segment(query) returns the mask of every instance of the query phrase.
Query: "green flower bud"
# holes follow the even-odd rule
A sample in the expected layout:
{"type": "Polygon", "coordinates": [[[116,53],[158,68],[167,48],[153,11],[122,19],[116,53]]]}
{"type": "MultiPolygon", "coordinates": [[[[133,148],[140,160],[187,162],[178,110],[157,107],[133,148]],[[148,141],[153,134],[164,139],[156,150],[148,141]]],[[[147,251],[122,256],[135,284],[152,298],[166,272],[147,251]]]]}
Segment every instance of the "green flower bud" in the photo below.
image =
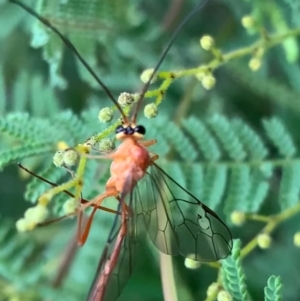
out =
{"type": "Polygon", "coordinates": [[[58,151],[54,154],[53,158],[53,162],[56,167],[62,167],[64,163],[63,159],[63,155],[64,151],[58,151]]]}
{"type": "Polygon", "coordinates": [[[189,269],[197,269],[201,266],[201,262],[197,261],[194,260],[189,258],[185,258],[184,265],[189,269]]]}
{"type": "Polygon", "coordinates": [[[153,104],[155,103],[151,103],[147,105],[146,105],[144,109],[144,114],[147,118],[151,119],[149,118],[155,118],[158,114],[158,109],[157,105],[153,104]]]}
{"type": "Polygon", "coordinates": [[[272,239],[269,234],[261,233],[263,234],[258,235],[257,239],[257,243],[260,248],[263,249],[268,249],[270,246],[272,242],[272,239]]]}
{"type": "Polygon", "coordinates": [[[295,246],[300,248],[300,232],[298,232],[294,234],[294,244],[295,246]]]}
{"type": "Polygon", "coordinates": [[[237,211],[233,211],[230,217],[233,224],[238,226],[242,226],[240,225],[244,224],[246,218],[245,217],[245,213],[237,211]]]}
{"type": "Polygon", "coordinates": [[[203,87],[207,90],[208,90],[212,89],[215,85],[216,81],[215,77],[211,74],[210,75],[206,75],[202,78],[201,83],[203,87]]]}
{"type": "Polygon", "coordinates": [[[261,58],[257,57],[253,57],[249,62],[249,64],[248,64],[250,69],[255,72],[256,71],[259,69],[260,69],[262,61],[261,62],[261,58]]]}
{"type": "Polygon", "coordinates": [[[200,44],[203,49],[207,51],[209,51],[214,47],[215,43],[214,38],[209,35],[204,35],[200,40],[200,44]]]}
{"type": "Polygon", "coordinates": [[[214,282],[210,284],[208,288],[206,293],[207,295],[207,297],[209,297],[215,294],[217,293],[215,292],[217,292],[219,288],[219,284],[216,282],[214,282]]]}
{"type": "Polygon", "coordinates": [[[245,15],[247,16],[243,16],[241,20],[241,22],[244,28],[248,29],[252,29],[255,25],[255,20],[249,15],[245,15]]]}
{"type": "Polygon", "coordinates": [[[105,138],[101,140],[100,139],[99,146],[99,150],[102,152],[109,152],[115,149],[115,144],[114,140],[113,140],[109,138],[105,138]]]}
{"type": "Polygon", "coordinates": [[[35,228],[36,224],[33,223],[24,218],[19,219],[16,223],[16,228],[18,232],[24,232],[33,230],[35,228]]]}
{"type": "Polygon", "coordinates": [[[68,149],[63,152],[63,159],[64,165],[66,165],[68,167],[74,166],[77,162],[78,158],[79,157],[77,152],[76,151],[72,149],[68,149]]]}
{"type": "Polygon", "coordinates": [[[104,108],[99,111],[98,118],[100,122],[105,123],[110,122],[114,117],[114,113],[112,109],[108,107],[106,107],[104,108]]]}
{"type": "Polygon", "coordinates": [[[78,200],[74,199],[75,198],[71,198],[67,200],[63,205],[63,209],[65,213],[66,214],[70,214],[75,213],[77,209],[79,204],[78,205],[78,200]]]}
{"type": "Polygon", "coordinates": [[[229,292],[225,291],[226,290],[222,290],[218,292],[217,299],[219,301],[232,301],[233,299],[229,292]]]}
{"type": "Polygon", "coordinates": [[[42,222],[45,221],[49,213],[48,208],[45,206],[39,204],[34,207],[30,208],[26,210],[24,216],[27,221],[32,223],[37,224],[42,222]]]}
{"type": "MultiPolygon", "coordinates": [[[[153,68],[151,69],[144,70],[140,77],[140,78],[143,83],[147,83],[152,75],[154,70],[153,68]]],[[[155,74],[151,80],[151,84],[155,82],[157,79],[157,75],[155,74]]]]}
{"type": "Polygon", "coordinates": [[[135,95],[134,94],[126,93],[128,92],[124,92],[120,94],[118,98],[118,103],[123,107],[125,107],[133,103],[135,99],[135,95]]]}

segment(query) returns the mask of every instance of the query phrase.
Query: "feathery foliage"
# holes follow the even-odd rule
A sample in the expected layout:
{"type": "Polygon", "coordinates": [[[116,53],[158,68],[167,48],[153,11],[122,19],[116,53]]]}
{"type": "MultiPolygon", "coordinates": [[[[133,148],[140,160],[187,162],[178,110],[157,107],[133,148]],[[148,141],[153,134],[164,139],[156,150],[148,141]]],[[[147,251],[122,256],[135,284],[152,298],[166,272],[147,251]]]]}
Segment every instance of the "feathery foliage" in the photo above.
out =
{"type": "Polygon", "coordinates": [[[268,280],[267,285],[264,289],[265,297],[265,301],[281,301],[282,299],[282,284],[281,280],[279,276],[275,277],[277,276],[272,275],[268,280]]]}
{"type": "Polygon", "coordinates": [[[235,240],[234,243],[232,253],[229,257],[222,262],[222,275],[224,287],[231,295],[235,301],[246,301],[250,300],[247,290],[245,280],[245,275],[242,269],[240,255],[240,251],[241,243],[239,240],[235,240]]]}
{"type": "MultiPolygon", "coordinates": [[[[292,258],[290,254],[295,254],[296,245],[291,245],[293,235],[300,227],[298,215],[291,222],[287,221],[299,212],[300,172],[299,141],[299,55],[300,13],[297,1],[288,0],[270,1],[210,1],[204,10],[184,28],[160,69],[156,83],[151,85],[144,102],[158,105],[159,115],[154,119],[146,119],[139,114],[138,122],[147,128],[147,138],[159,141],[150,149],[160,156],[158,164],[179,183],[222,217],[230,227],[235,239],[232,254],[220,264],[216,263],[210,266],[219,268],[218,289],[226,290],[234,300],[263,300],[263,287],[265,300],[298,300],[296,285],[291,279],[296,279],[297,271],[291,271],[286,277],[284,261],[293,260],[296,266],[300,263],[298,257],[292,258]],[[273,241],[267,250],[258,250],[257,238],[261,232],[270,236],[273,241]],[[199,48],[198,39],[207,34],[214,38],[209,51],[199,48]]],[[[26,207],[31,207],[44,192],[50,189],[50,185],[28,175],[22,171],[17,175],[15,165],[19,161],[43,177],[57,184],[64,183],[73,178],[69,172],[53,165],[53,155],[62,145],[74,147],[99,133],[101,137],[114,138],[113,129],[119,115],[116,111],[113,126],[96,121],[99,110],[112,105],[81,64],[54,34],[28,14],[7,1],[1,0],[0,5],[0,167],[1,171],[0,230],[0,300],[40,300],[46,296],[49,300],[83,300],[92,281],[98,260],[106,240],[113,216],[106,212],[97,212],[86,246],[77,250],[74,244],[74,221],[66,221],[22,234],[16,232],[13,225],[23,214],[26,207]],[[64,267],[66,253],[71,261],[64,267]],[[66,271],[61,280],[59,274],[66,271]]],[[[154,2],[129,0],[56,1],[38,0],[25,2],[45,17],[68,37],[116,97],[122,91],[138,93],[140,85],[138,78],[142,70],[153,67],[175,24],[197,1],[185,1],[178,10],[175,1],[154,2]]],[[[148,259],[146,250],[144,268],[137,272],[119,300],[136,299],[146,301],[162,299],[161,286],[153,258],[148,259]]],[[[178,294],[185,294],[185,300],[212,300],[204,296],[214,273],[203,267],[193,273],[180,267],[181,259],[174,259],[175,274],[179,275],[177,284],[178,294]]],[[[109,161],[88,160],[83,177],[83,196],[88,200],[102,191],[109,176],[109,161]]],[[[50,203],[51,218],[62,216],[64,203],[71,197],[61,192],[50,203]]]]}

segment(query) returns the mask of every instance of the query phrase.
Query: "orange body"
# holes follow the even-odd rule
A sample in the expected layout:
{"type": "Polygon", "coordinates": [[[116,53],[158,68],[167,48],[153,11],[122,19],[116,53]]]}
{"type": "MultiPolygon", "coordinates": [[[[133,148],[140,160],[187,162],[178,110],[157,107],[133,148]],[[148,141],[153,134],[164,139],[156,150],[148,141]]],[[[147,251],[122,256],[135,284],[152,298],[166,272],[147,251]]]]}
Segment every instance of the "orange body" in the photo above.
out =
{"type": "MultiPolygon", "coordinates": [[[[113,196],[120,201],[120,195],[125,195],[132,191],[134,187],[144,176],[150,164],[155,158],[151,158],[150,154],[146,148],[146,147],[155,143],[155,140],[149,141],[143,141],[139,140],[134,137],[127,136],[115,151],[106,157],[113,159],[110,168],[111,177],[108,179],[105,192],[99,196],[95,202],[98,206],[106,197],[113,196]]],[[[107,283],[111,274],[117,263],[124,239],[126,235],[127,231],[128,208],[126,204],[122,202],[121,207],[121,227],[116,239],[114,246],[114,250],[110,256],[105,259],[103,270],[98,279],[87,301],[98,301],[103,300],[105,294],[107,283]]],[[[91,219],[96,210],[94,209],[91,217],[88,222],[86,230],[91,226],[91,219]]],[[[108,251],[107,246],[106,245],[103,253],[105,257],[108,251]]],[[[86,239],[88,231],[82,237],[86,239]]]]}
{"type": "Polygon", "coordinates": [[[133,137],[127,137],[120,145],[115,152],[109,155],[113,160],[110,169],[111,176],[107,182],[106,187],[106,191],[109,195],[113,191],[119,193],[132,190],[138,181],[143,178],[145,174],[147,169],[151,163],[151,159],[148,150],[142,145],[133,137]],[[131,178],[131,187],[125,187],[127,180],[131,178]]]}

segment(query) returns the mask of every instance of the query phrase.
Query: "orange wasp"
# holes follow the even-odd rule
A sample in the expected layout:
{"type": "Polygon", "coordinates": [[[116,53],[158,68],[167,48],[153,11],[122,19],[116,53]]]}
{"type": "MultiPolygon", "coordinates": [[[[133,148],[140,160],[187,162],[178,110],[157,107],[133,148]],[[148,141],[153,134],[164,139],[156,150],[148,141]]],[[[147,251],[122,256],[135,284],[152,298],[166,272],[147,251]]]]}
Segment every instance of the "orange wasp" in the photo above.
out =
{"type": "Polygon", "coordinates": [[[69,39],[64,36],[47,20],[22,3],[16,0],[9,0],[22,7],[57,34],[62,40],[74,53],[101,86],[119,110],[122,116],[122,124],[116,128],[116,137],[121,143],[116,150],[106,155],[93,155],[87,154],[86,157],[112,160],[110,171],[111,175],[106,184],[105,191],[88,202],[81,202],[78,211],[82,213],[86,208],[92,206],[92,212],[82,230],[81,214],[77,214],[79,218],[78,242],[81,246],[86,241],[94,215],[106,198],[113,197],[118,200],[118,209],[105,247],[100,260],[94,283],[91,289],[87,301],[113,300],[117,299],[133,270],[137,251],[136,247],[139,236],[146,230],[154,245],[163,253],[171,255],[181,255],[196,261],[207,262],[215,261],[226,258],[230,254],[232,247],[232,237],[228,228],[216,214],[180,185],[154,162],[159,158],[157,154],[149,152],[147,148],[155,144],[157,140],[143,140],[146,130],[142,125],[137,125],[137,114],[150,83],[182,27],[207,1],[197,5],[193,11],[185,18],[175,31],[140,95],[135,111],[131,119],[127,117],[118,103],[105,85],[81,56],[69,39]]]}

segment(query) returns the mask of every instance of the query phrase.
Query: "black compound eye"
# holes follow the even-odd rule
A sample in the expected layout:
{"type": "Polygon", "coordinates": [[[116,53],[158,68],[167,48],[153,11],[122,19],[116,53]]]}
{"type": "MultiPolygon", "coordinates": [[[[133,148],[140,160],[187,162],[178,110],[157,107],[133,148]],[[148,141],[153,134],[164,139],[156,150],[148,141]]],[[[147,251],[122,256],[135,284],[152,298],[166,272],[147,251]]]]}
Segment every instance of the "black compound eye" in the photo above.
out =
{"type": "Polygon", "coordinates": [[[122,125],[120,125],[116,127],[115,132],[116,134],[120,133],[124,131],[124,129],[122,125]]]}
{"type": "Polygon", "coordinates": [[[125,134],[127,135],[131,135],[135,132],[134,131],[131,126],[128,126],[124,131],[125,134]]]}
{"type": "Polygon", "coordinates": [[[134,130],[136,133],[144,135],[146,132],[146,130],[144,126],[140,125],[139,125],[135,127],[134,130]]]}

